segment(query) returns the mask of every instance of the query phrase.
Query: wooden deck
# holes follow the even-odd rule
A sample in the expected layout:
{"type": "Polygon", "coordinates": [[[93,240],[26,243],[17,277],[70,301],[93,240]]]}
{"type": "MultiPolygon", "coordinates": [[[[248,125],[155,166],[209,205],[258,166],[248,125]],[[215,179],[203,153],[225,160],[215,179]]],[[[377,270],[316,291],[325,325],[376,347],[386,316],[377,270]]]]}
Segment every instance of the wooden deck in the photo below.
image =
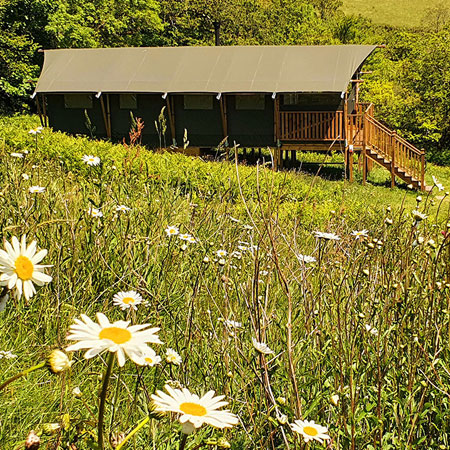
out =
{"type": "Polygon", "coordinates": [[[279,145],[276,153],[275,164],[276,168],[283,166],[283,153],[299,151],[327,151],[338,148],[344,149],[349,166],[348,172],[352,178],[353,168],[352,159],[348,156],[353,152],[361,153],[363,160],[363,182],[366,182],[367,175],[368,161],[375,162],[391,172],[391,186],[395,186],[395,177],[399,178],[416,188],[422,190],[427,190],[424,180],[425,168],[425,152],[417,148],[384,125],[373,116],[373,105],[360,103],[353,114],[349,114],[345,111],[279,111],[279,116],[276,125],[276,138],[279,145]]]}

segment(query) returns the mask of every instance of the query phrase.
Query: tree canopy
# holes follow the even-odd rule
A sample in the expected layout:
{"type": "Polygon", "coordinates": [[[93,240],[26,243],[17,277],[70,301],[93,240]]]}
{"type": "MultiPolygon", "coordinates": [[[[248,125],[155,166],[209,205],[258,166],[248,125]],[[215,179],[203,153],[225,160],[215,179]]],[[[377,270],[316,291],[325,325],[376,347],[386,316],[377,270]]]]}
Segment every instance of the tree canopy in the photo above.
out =
{"type": "Polygon", "coordinates": [[[42,54],[36,51],[41,48],[207,45],[214,45],[219,32],[221,45],[289,45],[387,43],[386,49],[373,55],[367,63],[374,73],[366,76],[362,91],[363,99],[375,103],[379,117],[417,145],[425,147],[434,160],[443,163],[450,162],[450,9],[443,4],[429,9],[427,21],[421,29],[399,29],[375,25],[367,18],[343,14],[341,0],[68,0],[0,0],[0,110],[5,112],[23,109],[27,104],[42,63],[42,54]]]}

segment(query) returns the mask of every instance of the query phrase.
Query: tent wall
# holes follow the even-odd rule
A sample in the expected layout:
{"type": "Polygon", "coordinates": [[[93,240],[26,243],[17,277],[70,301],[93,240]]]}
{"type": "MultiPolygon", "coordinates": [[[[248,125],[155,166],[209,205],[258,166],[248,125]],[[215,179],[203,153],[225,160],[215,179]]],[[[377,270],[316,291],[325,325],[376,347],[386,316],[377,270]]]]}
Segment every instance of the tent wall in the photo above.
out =
{"type": "MultiPolygon", "coordinates": [[[[270,94],[255,94],[245,94],[246,99],[258,97],[261,101],[256,108],[243,106],[242,98],[244,94],[235,95],[227,94],[222,97],[226,110],[228,143],[231,147],[235,141],[239,146],[254,147],[276,146],[274,135],[274,108],[275,103],[270,94]]],[[[187,102],[195,98],[196,94],[181,95],[170,95],[173,110],[177,144],[182,147],[184,131],[187,128],[189,145],[199,147],[215,147],[224,139],[220,101],[213,95],[196,95],[208,100],[208,109],[191,109],[187,102]]],[[[142,143],[151,147],[159,147],[159,138],[155,125],[162,108],[166,106],[166,102],[160,94],[137,94],[135,107],[131,108],[121,105],[120,94],[104,94],[102,96],[106,110],[107,102],[105,98],[109,97],[110,117],[113,141],[121,141],[125,137],[128,141],[128,135],[131,125],[130,111],[135,118],[141,118],[144,123],[142,143]]],[[[89,134],[86,124],[84,108],[66,108],[64,94],[47,94],[47,112],[50,126],[57,130],[75,134],[89,134]]],[[[307,93],[309,94],[298,94],[280,95],[280,111],[334,111],[343,109],[343,101],[340,94],[307,93]]],[[[95,129],[94,137],[105,138],[106,134],[100,99],[91,94],[92,108],[86,110],[95,129]]],[[[171,145],[172,141],[170,122],[167,107],[165,111],[166,123],[166,134],[162,144],[171,145]]]]}
{"type": "MultiPolygon", "coordinates": [[[[89,135],[89,131],[86,124],[85,108],[66,108],[64,94],[48,94],[46,97],[46,107],[49,120],[49,125],[56,131],[61,131],[73,134],[84,134],[89,135]]],[[[106,131],[101,108],[100,101],[92,95],[92,108],[87,108],[86,110],[92,125],[96,127],[95,137],[106,137],[106,131]]]]}
{"type": "Polygon", "coordinates": [[[232,95],[226,95],[227,107],[227,119],[228,125],[229,145],[233,145],[234,141],[241,146],[254,147],[274,146],[274,102],[270,95],[265,95],[264,102],[264,110],[244,110],[236,109],[236,96],[232,95]]]}

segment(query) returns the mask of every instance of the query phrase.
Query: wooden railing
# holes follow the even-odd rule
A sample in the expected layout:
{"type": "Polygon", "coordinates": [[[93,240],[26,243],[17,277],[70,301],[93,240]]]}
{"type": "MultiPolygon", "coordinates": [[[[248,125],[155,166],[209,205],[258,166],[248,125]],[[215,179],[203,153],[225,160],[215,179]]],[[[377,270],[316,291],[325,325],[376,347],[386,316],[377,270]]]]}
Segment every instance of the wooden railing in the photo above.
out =
{"type": "Polygon", "coordinates": [[[294,111],[280,111],[280,139],[284,141],[331,141],[344,139],[344,132],[343,111],[322,111],[318,112],[294,111]]]}
{"type": "Polygon", "coordinates": [[[368,147],[373,149],[378,154],[383,157],[386,161],[391,162],[392,172],[395,168],[400,169],[421,182],[421,187],[424,188],[425,156],[424,151],[417,148],[399,136],[369,114],[365,114],[363,128],[364,128],[365,142],[368,147]]]}
{"type": "Polygon", "coordinates": [[[347,119],[346,137],[349,144],[359,147],[363,145],[363,141],[364,137],[363,133],[364,121],[364,115],[368,115],[373,116],[373,103],[357,103],[355,113],[351,114],[348,114],[347,119]]]}

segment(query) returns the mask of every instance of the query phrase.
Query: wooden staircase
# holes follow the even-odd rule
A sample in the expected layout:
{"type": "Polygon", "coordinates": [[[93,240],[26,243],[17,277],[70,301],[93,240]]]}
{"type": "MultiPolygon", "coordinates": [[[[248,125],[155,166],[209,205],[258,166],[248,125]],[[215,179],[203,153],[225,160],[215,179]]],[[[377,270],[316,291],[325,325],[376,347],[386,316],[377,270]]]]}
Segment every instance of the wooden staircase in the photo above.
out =
{"type": "Polygon", "coordinates": [[[349,115],[350,125],[347,129],[350,138],[361,149],[363,157],[363,182],[365,183],[367,176],[367,160],[371,160],[388,170],[391,174],[391,187],[395,187],[395,181],[396,177],[402,180],[416,189],[424,191],[430,191],[431,187],[426,185],[424,180],[425,170],[425,154],[424,150],[420,150],[381,123],[373,117],[373,106],[369,105],[365,111],[361,114],[349,115]]]}

